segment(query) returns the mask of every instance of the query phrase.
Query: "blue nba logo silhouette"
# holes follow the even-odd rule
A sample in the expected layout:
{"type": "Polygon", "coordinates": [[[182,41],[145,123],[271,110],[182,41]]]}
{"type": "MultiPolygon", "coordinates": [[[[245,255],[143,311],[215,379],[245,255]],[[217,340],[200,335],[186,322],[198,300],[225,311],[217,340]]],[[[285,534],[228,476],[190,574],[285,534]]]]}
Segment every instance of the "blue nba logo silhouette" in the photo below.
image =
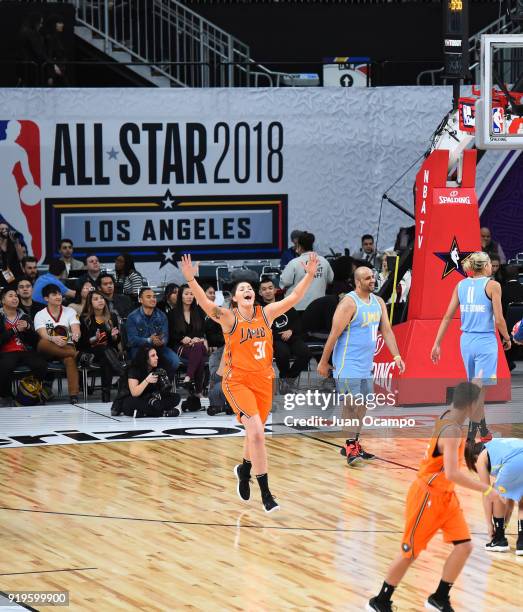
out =
{"type": "Polygon", "coordinates": [[[504,115],[503,108],[499,107],[492,108],[492,134],[502,134],[503,132],[504,115]]]}
{"type": "Polygon", "coordinates": [[[35,180],[31,169],[33,166],[39,167],[39,137],[34,138],[31,134],[38,133],[38,129],[34,122],[23,120],[0,120],[0,185],[2,189],[2,202],[0,211],[4,219],[13,229],[22,234],[24,241],[29,248],[31,244],[31,237],[26,216],[22,208],[22,204],[33,207],[41,201],[41,191],[35,180]],[[38,159],[34,159],[36,155],[38,159]]]}

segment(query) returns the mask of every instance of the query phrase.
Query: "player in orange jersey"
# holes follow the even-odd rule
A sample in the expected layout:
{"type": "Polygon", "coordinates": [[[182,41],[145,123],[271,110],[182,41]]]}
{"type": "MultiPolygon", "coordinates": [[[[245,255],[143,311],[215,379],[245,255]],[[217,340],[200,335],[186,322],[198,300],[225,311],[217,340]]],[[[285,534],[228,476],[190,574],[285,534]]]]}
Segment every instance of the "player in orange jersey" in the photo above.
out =
{"type": "Polygon", "coordinates": [[[219,307],[207,298],[206,294],[195,279],[197,267],[192,265],[191,256],[182,256],[181,269],[199,305],[207,315],[221,325],[225,339],[225,370],[222,387],[228,402],[245,428],[244,455],[243,463],[235,466],[234,470],[237,480],[237,493],[244,502],[250,499],[250,479],[252,467],[260,488],[263,507],[267,513],[280,509],[268,487],[267,460],[264,433],[264,424],[272,406],[272,391],[274,372],[272,365],[272,351],[273,344],[271,327],[274,320],[302,300],[318,269],[318,256],[311,251],[307,262],[304,266],[306,274],[290,294],[280,301],[274,302],[263,307],[254,303],[256,294],[250,282],[237,282],[232,286],[232,309],[219,307]]]}
{"type": "Polygon", "coordinates": [[[391,595],[413,562],[439,530],[443,531],[444,541],[453,544],[454,548],[446,560],[439,585],[434,593],[425,602],[425,608],[447,612],[453,612],[449,597],[450,589],[462,570],[472,550],[469,530],[454,488],[456,484],[481,492],[490,500],[499,499],[499,495],[493,487],[472,479],[460,471],[464,456],[465,439],[462,430],[463,423],[474,413],[480,400],[480,387],[473,383],[463,382],[455,388],[452,406],[441,415],[436,424],[424,458],[421,463],[416,480],[412,483],[407,496],[405,529],[402,541],[402,550],[390,567],[379,594],[368,602],[366,609],[379,612],[392,612],[391,595]]]}

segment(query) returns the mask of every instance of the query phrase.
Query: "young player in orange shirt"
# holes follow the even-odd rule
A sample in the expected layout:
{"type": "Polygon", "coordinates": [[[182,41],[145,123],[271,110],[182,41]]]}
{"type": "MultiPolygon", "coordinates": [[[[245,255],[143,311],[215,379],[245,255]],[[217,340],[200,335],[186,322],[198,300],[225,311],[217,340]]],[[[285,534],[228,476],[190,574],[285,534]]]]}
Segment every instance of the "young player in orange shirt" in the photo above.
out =
{"type": "Polygon", "coordinates": [[[207,315],[221,325],[225,339],[225,371],[221,385],[228,402],[245,428],[244,455],[243,463],[235,466],[234,471],[237,478],[237,492],[242,500],[248,501],[250,497],[250,479],[252,467],[260,488],[263,507],[267,513],[280,508],[268,488],[267,459],[264,434],[264,425],[272,406],[272,391],[274,372],[272,365],[272,350],[273,344],[271,327],[274,320],[302,300],[317,271],[318,265],[318,256],[312,251],[305,266],[306,274],[290,294],[283,299],[263,307],[254,303],[256,294],[250,282],[236,282],[232,289],[232,309],[221,308],[208,299],[204,291],[196,281],[197,267],[192,265],[191,256],[182,256],[181,269],[199,305],[207,315]]]}
{"type": "Polygon", "coordinates": [[[390,567],[379,594],[368,602],[366,609],[379,612],[389,612],[393,610],[391,596],[413,562],[439,530],[443,531],[444,541],[455,545],[444,566],[441,580],[437,589],[426,601],[425,608],[447,612],[453,612],[449,596],[450,589],[462,570],[472,550],[469,530],[454,488],[456,484],[481,492],[490,500],[500,498],[493,487],[472,479],[460,471],[464,456],[465,438],[462,431],[463,424],[474,412],[480,399],[480,387],[469,382],[460,384],[455,388],[452,406],[438,418],[424,458],[421,463],[416,480],[412,483],[407,496],[405,529],[402,541],[402,549],[390,567]]]}

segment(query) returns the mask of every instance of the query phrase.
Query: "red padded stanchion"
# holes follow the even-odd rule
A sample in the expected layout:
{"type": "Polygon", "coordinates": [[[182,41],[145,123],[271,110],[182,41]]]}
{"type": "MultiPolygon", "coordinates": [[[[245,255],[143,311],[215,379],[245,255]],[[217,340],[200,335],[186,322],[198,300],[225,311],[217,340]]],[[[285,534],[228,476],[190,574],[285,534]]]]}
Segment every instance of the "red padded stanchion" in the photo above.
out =
{"type": "MultiPolygon", "coordinates": [[[[459,345],[460,333],[459,309],[450,325],[441,347],[441,361],[435,366],[430,359],[430,353],[441,321],[457,283],[466,276],[461,264],[470,253],[481,249],[478,205],[475,192],[476,150],[464,151],[462,180],[461,187],[447,186],[448,150],[436,150],[426,159],[417,175],[415,212],[416,226],[411,288],[407,321],[393,327],[401,354],[406,364],[406,372],[400,376],[389,352],[380,337],[375,357],[374,374],[377,384],[385,388],[398,390],[398,404],[424,404],[445,403],[447,396],[447,390],[466,378],[459,345]]],[[[511,396],[510,374],[501,344],[498,337],[498,384],[487,389],[487,401],[508,401],[511,396]]]]}

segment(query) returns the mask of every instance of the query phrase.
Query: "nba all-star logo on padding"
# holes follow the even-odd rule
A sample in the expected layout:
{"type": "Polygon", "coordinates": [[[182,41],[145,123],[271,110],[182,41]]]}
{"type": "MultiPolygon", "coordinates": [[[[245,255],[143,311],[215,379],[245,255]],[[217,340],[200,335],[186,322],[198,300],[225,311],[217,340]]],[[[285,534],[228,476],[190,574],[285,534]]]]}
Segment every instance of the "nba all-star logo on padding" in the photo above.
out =
{"type": "Polygon", "coordinates": [[[434,252],[435,255],[445,263],[442,275],[442,280],[455,271],[465,277],[467,276],[462,266],[464,261],[470,256],[472,252],[466,251],[460,251],[457,239],[454,235],[449,251],[439,252],[434,252]]]}
{"type": "Polygon", "coordinates": [[[11,119],[12,120],[0,120],[0,183],[2,190],[3,209],[5,213],[4,218],[13,230],[21,234],[29,250],[39,259],[42,251],[41,236],[41,215],[40,202],[41,198],[40,161],[40,133],[38,125],[32,121],[11,119]]]}

